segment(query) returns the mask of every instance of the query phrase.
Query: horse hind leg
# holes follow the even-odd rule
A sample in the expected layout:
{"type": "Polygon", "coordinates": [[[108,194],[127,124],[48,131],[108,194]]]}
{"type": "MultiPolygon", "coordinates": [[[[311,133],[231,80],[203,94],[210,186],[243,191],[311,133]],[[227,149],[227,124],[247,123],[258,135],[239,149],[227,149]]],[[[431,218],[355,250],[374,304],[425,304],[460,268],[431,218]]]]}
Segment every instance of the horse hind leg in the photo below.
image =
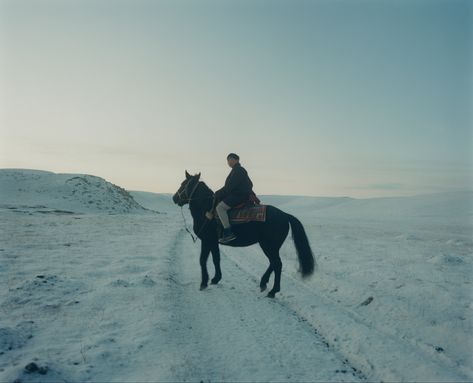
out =
{"type": "Polygon", "coordinates": [[[274,284],[272,289],[267,295],[268,297],[273,298],[275,297],[276,293],[280,291],[280,285],[282,266],[282,262],[279,255],[279,252],[276,252],[273,257],[270,261],[275,274],[274,280],[274,284]]]}
{"type": "Polygon", "coordinates": [[[268,283],[271,272],[274,271],[275,275],[273,289],[266,295],[271,298],[274,298],[276,293],[280,291],[280,283],[282,266],[282,262],[279,255],[279,250],[265,244],[260,243],[261,248],[270,261],[270,265],[267,270],[262,277],[260,283],[261,291],[264,291],[266,288],[266,284],[268,283]]]}
{"type": "Polygon", "coordinates": [[[267,287],[267,284],[269,281],[270,276],[273,270],[271,263],[268,268],[264,274],[263,275],[260,282],[260,288],[261,292],[265,291],[267,287]]]}

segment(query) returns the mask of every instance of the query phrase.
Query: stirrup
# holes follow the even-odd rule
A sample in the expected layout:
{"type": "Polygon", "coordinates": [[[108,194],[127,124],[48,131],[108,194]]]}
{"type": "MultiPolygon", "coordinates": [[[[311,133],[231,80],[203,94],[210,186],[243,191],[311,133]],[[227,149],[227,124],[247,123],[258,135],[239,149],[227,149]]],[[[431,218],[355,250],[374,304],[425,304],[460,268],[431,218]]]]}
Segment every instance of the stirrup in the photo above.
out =
{"type": "Polygon", "coordinates": [[[228,243],[236,239],[236,235],[231,232],[230,233],[220,239],[219,238],[219,243],[224,244],[228,243]]]}

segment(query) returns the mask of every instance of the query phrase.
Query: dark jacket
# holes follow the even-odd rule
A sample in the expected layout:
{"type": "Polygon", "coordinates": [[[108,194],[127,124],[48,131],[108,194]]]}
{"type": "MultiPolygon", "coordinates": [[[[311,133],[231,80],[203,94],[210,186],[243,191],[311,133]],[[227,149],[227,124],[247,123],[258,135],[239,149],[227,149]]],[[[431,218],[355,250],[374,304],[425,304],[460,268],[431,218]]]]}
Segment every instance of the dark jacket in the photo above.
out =
{"type": "Polygon", "coordinates": [[[223,188],[219,189],[216,193],[216,198],[221,201],[222,200],[228,205],[232,207],[242,202],[247,201],[249,197],[252,192],[253,183],[249,177],[247,171],[239,164],[241,163],[236,163],[232,169],[226,180],[223,188]]]}

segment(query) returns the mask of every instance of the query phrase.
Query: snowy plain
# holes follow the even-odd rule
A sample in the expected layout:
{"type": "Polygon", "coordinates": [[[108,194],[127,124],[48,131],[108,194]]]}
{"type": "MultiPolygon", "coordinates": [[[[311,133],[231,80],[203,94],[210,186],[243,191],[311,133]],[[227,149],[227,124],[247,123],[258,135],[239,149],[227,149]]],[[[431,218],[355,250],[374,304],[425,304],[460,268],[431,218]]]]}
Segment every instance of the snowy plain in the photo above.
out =
{"type": "MultiPolygon", "coordinates": [[[[262,196],[262,201],[297,216],[306,228],[319,268],[309,280],[299,278],[297,259],[290,236],[282,248],[283,272],[280,293],[272,300],[259,291],[258,281],[268,265],[260,247],[236,248],[221,247],[223,280],[217,285],[200,292],[199,243],[194,244],[185,229],[181,209],[172,204],[170,195],[139,192],[129,192],[98,177],[25,170],[3,169],[0,174],[0,382],[77,381],[100,382],[170,381],[236,382],[391,381],[454,382],[473,381],[473,263],[473,192],[444,193],[411,197],[370,199],[262,196]]],[[[191,218],[186,206],[182,211],[190,226],[191,218]]],[[[214,270],[209,259],[210,274],[214,270]]]]}

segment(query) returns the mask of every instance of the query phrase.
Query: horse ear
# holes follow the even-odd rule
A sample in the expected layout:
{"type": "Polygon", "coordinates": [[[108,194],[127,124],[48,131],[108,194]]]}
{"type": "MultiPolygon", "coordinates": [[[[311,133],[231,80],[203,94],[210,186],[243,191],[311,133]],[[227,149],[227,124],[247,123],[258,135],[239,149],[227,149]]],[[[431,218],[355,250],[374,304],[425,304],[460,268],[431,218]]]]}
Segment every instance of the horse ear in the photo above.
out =
{"type": "Polygon", "coordinates": [[[201,175],[201,173],[200,173],[196,175],[197,180],[199,180],[201,175]]]}
{"type": "Polygon", "coordinates": [[[191,177],[191,176],[187,171],[186,169],[185,173],[186,179],[192,178],[191,177]]]}

